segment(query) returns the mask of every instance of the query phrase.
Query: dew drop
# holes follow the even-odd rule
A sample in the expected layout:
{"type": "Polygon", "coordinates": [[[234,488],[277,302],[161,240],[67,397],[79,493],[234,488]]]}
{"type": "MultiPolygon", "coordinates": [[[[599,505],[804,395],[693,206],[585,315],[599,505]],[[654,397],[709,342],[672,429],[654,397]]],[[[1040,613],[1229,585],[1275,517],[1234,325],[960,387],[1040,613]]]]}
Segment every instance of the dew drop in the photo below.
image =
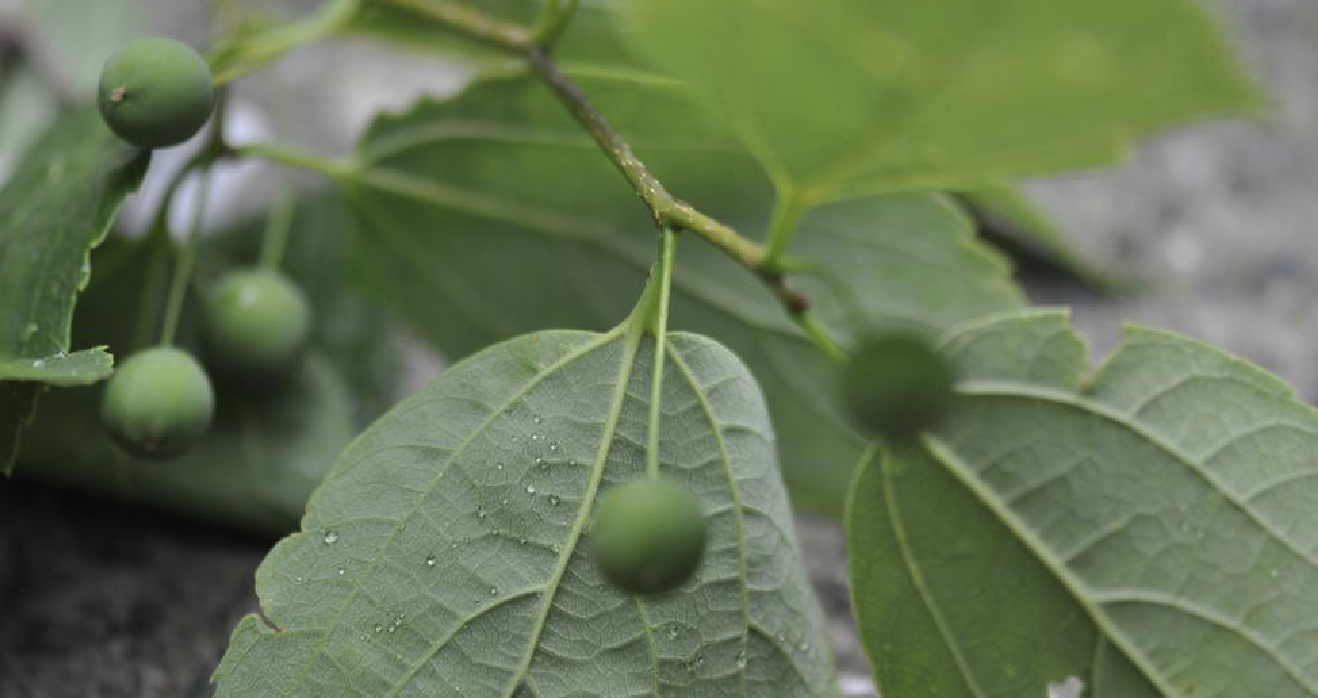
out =
{"type": "Polygon", "coordinates": [[[304,577],[299,576],[295,578],[296,583],[301,583],[304,581],[304,577]]]}
{"type": "Polygon", "coordinates": [[[541,424],[543,420],[542,420],[541,416],[537,415],[533,417],[533,422],[536,424],[541,424]]]}
{"type": "Polygon", "coordinates": [[[676,626],[670,626],[668,629],[668,636],[670,640],[675,640],[678,636],[678,630],[676,626]]]}
{"type": "Polygon", "coordinates": [[[558,506],[561,500],[560,500],[559,496],[555,495],[549,495],[549,502],[551,506],[558,506]]]}
{"type": "Polygon", "coordinates": [[[32,368],[39,369],[44,367],[45,363],[44,359],[35,359],[31,362],[32,368]]]}
{"type": "Polygon", "coordinates": [[[496,464],[496,469],[499,470],[503,470],[505,464],[499,463],[496,464]]]}
{"type": "Polygon", "coordinates": [[[493,596],[497,596],[499,592],[499,590],[495,587],[491,587],[489,591],[490,595],[493,596]]]}
{"type": "Polygon", "coordinates": [[[426,556],[425,563],[427,566],[432,567],[436,566],[437,560],[434,555],[426,556]]]}
{"type": "Polygon", "coordinates": [[[543,458],[542,457],[538,457],[535,459],[535,463],[542,466],[545,462],[543,458]]]}
{"type": "Polygon", "coordinates": [[[736,664],[739,669],[743,669],[746,667],[747,663],[746,653],[743,651],[739,651],[736,656],[736,664]]]}
{"type": "Polygon", "coordinates": [[[339,568],[336,573],[340,576],[344,576],[346,572],[347,571],[343,568],[339,568]]]}
{"type": "Polygon", "coordinates": [[[483,506],[479,506],[476,511],[477,517],[483,520],[487,516],[487,512],[483,506]]]}
{"type": "Polygon", "coordinates": [[[532,485],[527,485],[526,488],[526,493],[534,495],[536,492],[536,488],[532,485]]]}
{"type": "Polygon", "coordinates": [[[558,450],[558,445],[552,443],[549,445],[549,449],[552,453],[553,452],[558,450]]]}
{"type": "Polygon", "coordinates": [[[379,633],[383,632],[384,628],[381,624],[376,624],[373,629],[375,633],[379,633]]]}
{"type": "Polygon", "coordinates": [[[337,532],[330,530],[326,530],[323,534],[323,542],[328,545],[329,544],[333,544],[337,542],[339,538],[339,534],[337,532]]]}

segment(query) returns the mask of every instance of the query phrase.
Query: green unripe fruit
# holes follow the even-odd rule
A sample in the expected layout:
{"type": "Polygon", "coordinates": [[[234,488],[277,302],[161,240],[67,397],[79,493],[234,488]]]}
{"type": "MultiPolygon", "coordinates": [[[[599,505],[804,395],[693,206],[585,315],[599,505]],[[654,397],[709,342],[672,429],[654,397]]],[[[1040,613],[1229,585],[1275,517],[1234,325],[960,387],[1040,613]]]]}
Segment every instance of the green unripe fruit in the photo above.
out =
{"type": "Polygon", "coordinates": [[[954,394],[955,371],[949,361],[921,336],[907,333],[891,332],[870,337],[861,343],[843,372],[840,390],[843,401],[860,427],[873,436],[901,439],[913,436],[935,425],[951,406],[954,394]]]}
{"type": "Polygon", "coordinates": [[[150,149],[172,146],[186,141],[200,131],[211,115],[215,101],[215,85],[205,60],[189,46],[168,38],[149,38],[136,41],[112,56],[105,65],[100,78],[98,97],[101,114],[112,131],[133,145],[150,149]]]}
{"type": "Polygon", "coordinates": [[[165,459],[180,455],[199,440],[209,430],[214,412],[214,396],[210,380],[200,365],[189,353],[171,347],[157,347],[136,353],[121,364],[107,385],[102,402],[102,420],[113,438],[130,453],[144,458],[165,459]]]}
{"type": "Polygon", "coordinates": [[[662,593],[678,587],[694,573],[700,562],[706,544],[706,522],[697,499],[684,487],[668,480],[650,479],[626,483],[609,491],[600,500],[592,533],[593,554],[601,571],[612,583],[629,592],[648,594],[662,593]]]}
{"type": "Polygon", "coordinates": [[[225,274],[206,296],[203,315],[203,328],[208,350],[207,357],[223,371],[240,375],[268,376],[286,370],[303,348],[311,328],[311,309],[303,291],[282,273],[261,269],[240,269],[225,274]]]}

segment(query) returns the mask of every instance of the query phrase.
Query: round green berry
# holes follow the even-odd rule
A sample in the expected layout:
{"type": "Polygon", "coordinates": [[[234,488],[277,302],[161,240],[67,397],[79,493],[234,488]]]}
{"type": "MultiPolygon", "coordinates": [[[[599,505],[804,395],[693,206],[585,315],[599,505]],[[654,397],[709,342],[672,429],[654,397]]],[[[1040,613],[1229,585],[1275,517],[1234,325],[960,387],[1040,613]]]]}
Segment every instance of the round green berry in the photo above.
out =
{"type": "Polygon", "coordinates": [[[112,437],[130,453],[144,458],[165,459],[180,455],[199,440],[209,429],[214,413],[214,395],[209,378],[190,353],[170,347],[156,347],[139,352],[131,356],[119,366],[107,385],[102,402],[102,419],[112,437]]]}
{"type": "Polygon", "coordinates": [[[106,62],[100,78],[98,97],[100,111],[106,123],[118,136],[139,147],[151,149],[172,146],[186,141],[200,131],[210,117],[215,104],[215,85],[205,60],[192,48],[175,40],[157,37],[138,40],[122,49],[106,62]]]}
{"type": "Polygon", "coordinates": [[[203,329],[208,349],[207,356],[223,371],[240,374],[270,374],[283,371],[293,362],[304,345],[311,329],[311,310],[304,292],[285,275],[276,271],[261,269],[238,269],[225,274],[206,295],[203,316],[203,329]]]}
{"type": "Polygon", "coordinates": [[[592,534],[593,554],[602,572],[616,586],[633,593],[656,594],[674,589],[688,579],[699,565],[706,544],[706,523],[699,502],[689,490],[669,480],[649,479],[622,484],[607,492],[599,502],[592,534]]]}
{"type": "Polygon", "coordinates": [[[949,361],[922,336],[901,332],[891,332],[872,336],[862,341],[843,372],[840,389],[843,400],[859,426],[871,435],[889,438],[907,438],[933,426],[947,411],[952,403],[955,372],[949,361]]]}

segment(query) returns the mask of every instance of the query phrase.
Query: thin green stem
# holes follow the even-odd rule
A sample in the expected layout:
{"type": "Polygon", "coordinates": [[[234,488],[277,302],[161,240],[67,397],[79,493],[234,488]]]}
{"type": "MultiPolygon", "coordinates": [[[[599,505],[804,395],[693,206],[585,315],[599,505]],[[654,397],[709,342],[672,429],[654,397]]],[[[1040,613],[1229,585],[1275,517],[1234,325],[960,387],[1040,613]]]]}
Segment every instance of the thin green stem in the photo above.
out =
{"type": "Polygon", "coordinates": [[[257,157],[290,167],[311,172],[336,180],[350,179],[355,172],[352,165],[275,143],[259,143],[234,147],[235,153],[240,156],[257,157]]]}
{"type": "Polygon", "coordinates": [[[388,4],[434,22],[458,34],[499,49],[521,54],[535,45],[532,34],[522,27],[495,19],[467,5],[441,0],[383,0],[383,4],[388,4]]]}
{"type": "Polygon", "coordinates": [[[546,0],[538,17],[531,30],[532,43],[547,49],[557,43],[558,39],[566,29],[580,4],[580,0],[546,0]]]}
{"type": "Polygon", "coordinates": [[[144,242],[151,248],[143,283],[143,292],[133,335],[133,347],[143,347],[152,339],[155,322],[160,313],[164,287],[168,283],[169,259],[172,246],[166,227],[152,228],[144,242]]]}
{"type": "Polygon", "coordinates": [[[198,181],[198,190],[192,224],[187,240],[179,253],[166,307],[165,316],[160,337],[160,345],[169,347],[173,344],[185,297],[195,264],[211,183],[211,171],[208,167],[202,174],[198,181]]]}
{"type": "Polygon", "coordinates": [[[797,322],[810,340],[829,360],[839,365],[845,364],[848,360],[848,355],[833,338],[828,330],[812,315],[804,314],[797,317],[797,322]]]}
{"type": "Polygon", "coordinates": [[[281,265],[291,232],[296,203],[295,189],[286,176],[268,216],[259,257],[259,265],[266,269],[277,269],[281,265]]]}
{"type": "MultiPolygon", "coordinates": [[[[649,210],[659,230],[689,231],[704,238],[756,275],[771,291],[810,340],[824,353],[835,361],[845,360],[845,355],[826,329],[810,314],[810,299],[786,285],[782,255],[798,222],[803,203],[799,200],[776,217],[775,230],[785,231],[770,235],[770,242],[778,249],[771,257],[762,246],[672,195],[635,154],[631,148],[536,40],[537,36],[521,27],[501,22],[469,7],[436,0],[378,0],[437,22],[451,31],[525,59],[622,174],[649,210]]],[[[287,153],[274,152],[265,154],[298,167],[300,162],[333,177],[345,176],[339,166],[287,153]]]]}
{"type": "Polygon", "coordinates": [[[804,198],[795,190],[786,193],[780,192],[772,211],[762,263],[766,267],[781,270],[784,256],[807,208],[804,198]]]}
{"type": "Polygon", "coordinates": [[[656,290],[647,328],[654,337],[655,346],[648,428],[647,433],[646,468],[648,477],[653,479],[660,477],[659,448],[660,424],[662,416],[662,392],[664,365],[666,360],[668,316],[677,239],[677,233],[671,229],[663,229],[660,256],[650,282],[656,290]]]}

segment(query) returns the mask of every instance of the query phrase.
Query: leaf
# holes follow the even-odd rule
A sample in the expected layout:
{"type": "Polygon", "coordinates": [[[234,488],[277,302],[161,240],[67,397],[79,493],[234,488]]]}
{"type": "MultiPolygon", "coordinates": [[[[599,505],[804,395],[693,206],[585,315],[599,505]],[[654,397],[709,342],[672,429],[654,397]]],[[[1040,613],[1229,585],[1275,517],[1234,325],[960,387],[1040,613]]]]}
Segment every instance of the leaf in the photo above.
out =
{"type": "Polygon", "coordinates": [[[68,354],[56,354],[49,357],[0,360],[0,381],[20,381],[35,382],[64,387],[69,387],[90,385],[109,378],[113,371],[113,357],[102,347],[68,354]]]}
{"type": "Polygon", "coordinates": [[[834,692],[823,617],[800,562],[789,507],[777,473],[769,418],[752,377],[731,353],[706,338],[669,334],[664,363],[657,454],[661,472],[693,489],[710,519],[710,543],[698,574],[677,593],[640,598],[617,591],[602,579],[588,553],[591,510],[598,494],[645,473],[655,343],[620,328],[605,335],[559,331],[522,336],[461,362],[381,419],[346,450],[308,508],[302,531],[278,544],[256,574],[264,614],[243,619],[215,676],[218,697],[460,695],[471,698],[564,695],[598,698],[644,695],[825,696],[834,692]]]}
{"type": "MultiPolygon", "coordinates": [[[[54,122],[28,152],[0,193],[0,299],[0,357],[46,357],[70,350],[70,325],[77,294],[89,275],[88,251],[103,239],[122,200],[139,185],[150,156],[131,149],[110,134],[94,109],[76,111],[54,122]]],[[[23,425],[32,418],[39,386],[0,381],[0,473],[10,472],[23,425]]]]}
{"type": "Polygon", "coordinates": [[[996,246],[1010,254],[1025,267],[1033,267],[1036,272],[1059,275],[1100,292],[1118,292],[1130,284],[1110,271],[1102,269],[1084,258],[1067,239],[1063,230],[1046,214],[1035,206],[1024,191],[1014,185],[999,183],[956,195],[978,223],[981,235],[996,246]]]}
{"type": "MultiPolygon", "coordinates": [[[[312,490],[320,483],[339,452],[361,429],[394,403],[403,375],[398,344],[392,330],[344,276],[354,234],[349,218],[332,199],[317,196],[303,201],[296,210],[285,269],[308,292],[316,319],[309,350],[285,384],[256,392],[219,381],[217,422],[196,449],[168,464],[132,459],[109,441],[99,420],[100,389],[65,390],[48,395],[21,451],[19,474],[123,499],[167,508],[194,518],[222,522],[264,532],[281,533],[294,529],[312,490]]],[[[124,355],[137,346],[132,310],[140,309],[156,256],[169,260],[169,242],[155,238],[137,244],[113,237],[95,252],[93,277],[76,316],[75,335],[81,341],[111,344],[124,355]]],[[[254,259],[265,224],[257,222],[204,241],[198,270],[204,283],[228,267],[254,259]]],[[[194,343],[190,308],[184,315],[182,341],[194,343]]]]}
{"type": "MultiPolygon", "coordinates": [[[[629,310],[653,255],[654,225],[625,182],[539,83],[518,78],[479,82],[454,100],[422,103],[407,114],[379,120],[364,139],[356,162],[340,183],[372,241],[359,250],[369,284],[426,339],[450,357],[462,357],[493,342],[538,329],[562,327],[605,329],[629,310]]],[[[942,327],[1022,303],[1002,261],[973,240],[968,221],[940,197],[909,195],[855,200],[819,209],[806,218],[791,254],[812,268],[795,283],[813,296],[817,312],[843,337],[857,328],[896,322],[942,327]]],[[[801,335],[760,282],[700,239],[684,243],[672,299],[674,325],[718,337],[744,358],[765,388],[779,435],[786,478],[797,506],[837,514],[862,444],[832,403],[833,368],[801,335]]],[[[720,133],[693,119],[683,92],[669,82],[636,74],[592,71],[574,74],[586,91],[674,191],[752,235],[761,228],[773,196],[761,172],[720,133]]]]}
{"type": "Polygon", "coordinates": [[[1256,107],[1260,100],[1229,49],[1196,3],[1179,0],[1108,0],[1104,2],[1059,2],[1055,0],[991,0],[969,4],[956,0],[819,0],[811,3],[794,0],[634,0],[626,9],[630,38],[647,58],[694,87],[704,105],[736,131],[765,164],[784,194],[814,202],[896,190],[952,190],[998,180],[1112,163],[1130,140],[1192,118],[1256,107]]]}
{"type": "Polygon", "coordinates": [[[848,519],[854,602],[867,650],[887,698],[1044,695],[1046,685],[1077,676],[1093,698],[1241,696],[1309,697],[1318,692],[1318,562],[1317,471],[1312,459],[1318,415],[1276,377],[1214,348],[1167,333],[1131,326],[1117,352],[1088,378],[1084,347],[1060,312],[1033,312],[971,326],[952,334],[946,345],[965,373],[957,415],[920,447],[892,453],[871,451],[853,490],[848,519]]]}

